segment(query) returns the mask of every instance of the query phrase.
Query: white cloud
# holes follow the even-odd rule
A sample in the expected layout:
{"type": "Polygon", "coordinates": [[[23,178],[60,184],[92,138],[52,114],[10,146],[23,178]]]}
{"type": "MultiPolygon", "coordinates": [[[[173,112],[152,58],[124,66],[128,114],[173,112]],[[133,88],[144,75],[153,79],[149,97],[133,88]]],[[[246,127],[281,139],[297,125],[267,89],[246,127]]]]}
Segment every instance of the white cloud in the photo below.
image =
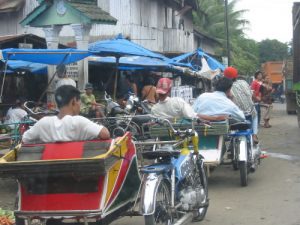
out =
{"type": "Polygon", "coordinates": [[[258,41],[265,39],[276,39],[282,42],[287,42],[291,41],[292,37],[292,10],[293,0],[240,0],[237,4],[237,9],[247,9],[249,10],[244,16],[245,19],[249,20],[250,24],[249,30],[245,32],[248,36],[248,37],[258,41]]]}

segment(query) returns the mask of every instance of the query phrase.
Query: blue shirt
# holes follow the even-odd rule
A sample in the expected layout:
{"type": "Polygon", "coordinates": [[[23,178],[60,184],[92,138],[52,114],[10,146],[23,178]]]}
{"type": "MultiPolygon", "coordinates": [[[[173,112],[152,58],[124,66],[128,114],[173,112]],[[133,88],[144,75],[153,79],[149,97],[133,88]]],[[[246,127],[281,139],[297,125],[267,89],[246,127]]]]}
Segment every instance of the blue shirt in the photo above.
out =
{"type": "Polygon", "coordinates": [[[244,113],[228,98],[224,92],[216,91],[212,93],[204,93],[199,96],[195,101],[193,105],[193,108],[196,113],[200,114],[213,116],[220,115],[228,115],[232,117],[234,119],[240,121],[244,121],[245,119],[244,113]]]}

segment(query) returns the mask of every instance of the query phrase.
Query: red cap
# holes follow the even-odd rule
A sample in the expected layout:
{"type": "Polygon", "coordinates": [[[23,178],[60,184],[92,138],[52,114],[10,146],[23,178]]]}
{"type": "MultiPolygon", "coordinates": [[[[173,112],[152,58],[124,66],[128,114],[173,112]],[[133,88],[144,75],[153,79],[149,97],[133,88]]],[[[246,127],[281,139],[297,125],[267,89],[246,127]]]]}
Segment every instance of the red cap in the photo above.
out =
{"type": "Polygon", "coordinates": [[[224,76],[230,79],[234,79],[238,77],[238,73],[237,69],[236,69],[233,67],[227,67],[224,71],[224,76]]]}
{"type": "Polygon", "coordinates": [[[172,81],[168,78],[161,78],[158,82],[156,88],[156,93],[161,94],[165,94],[169,92],[171,88],[172,84],[172,81]]]}

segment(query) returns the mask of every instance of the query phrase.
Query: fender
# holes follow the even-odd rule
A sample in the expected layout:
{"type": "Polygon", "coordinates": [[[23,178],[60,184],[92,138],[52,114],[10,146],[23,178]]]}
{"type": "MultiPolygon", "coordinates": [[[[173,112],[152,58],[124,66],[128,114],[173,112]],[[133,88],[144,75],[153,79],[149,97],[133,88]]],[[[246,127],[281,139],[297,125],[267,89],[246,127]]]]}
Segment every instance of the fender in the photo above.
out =
{"type": "Polygon", "coordinates": [[[238,156],[239,161],[243,161],[247,162],[248,161],[247,158],[247,141],[246,136],[240,136],[239,139],[239,154],[238,152],[239,156],[238,154],[239,158],[238,156]]]}
{"type": "Polygon", "coordinates": [[[163,179],[163,174],[151,173],[147,174],[144,174],[142,182],[141,192],[140,203],[140,211],[142,215],[150,215],[154,213],[156,206],[156,196],[157,190],[160,184],[163,179]]]}

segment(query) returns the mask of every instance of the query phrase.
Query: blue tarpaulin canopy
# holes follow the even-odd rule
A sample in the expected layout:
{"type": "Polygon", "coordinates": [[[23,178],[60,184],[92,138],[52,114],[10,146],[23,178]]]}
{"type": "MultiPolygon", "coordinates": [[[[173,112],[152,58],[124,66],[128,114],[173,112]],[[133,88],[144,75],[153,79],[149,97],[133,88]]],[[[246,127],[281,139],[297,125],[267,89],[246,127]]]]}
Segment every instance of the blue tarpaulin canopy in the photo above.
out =
{"type": "Polygon", "coordinates": [[[201,60],[199,60],[203,57],[205,58],[210,68],[210,69],[214,70],[219,69],[223,71],[224,71],[225,67],[225,66],[215,59],[206,53],[201,50],[203,49],[198,49],[195,51],[190,53],[186,53],[184,54],[171,59],[170,62],[171,63],[174,65],[190,67],[192,69],[197,71],[201,69],[201,60]]]}
{"type": "Polygon", "coordinates": [[[10,48],[12,49],[6,49],[0,50],[0,58],[1,60],[1,55],[4,60],[19,60],[37,63],[47,64],[50,65],[69,64],[74,62],[79,61],[91,55],[92,54],[87,51],[80,50],[74,49],[57,49],[53,50],[49,49],[16,49],[10,48]]]}
{"type": "MultiPolygon", "coordinates": [[[[119,65],[118,69],[121,70],[146,70],[144,69],[153,70],[167,70],[172,68],[172,65],[165,61],[160,59],[140,56],[127,56],[125,57],[121,57],[119,61],[119,65]]],[[[89,61],[91,64],[114,65],[116,64],[116,58],[114,57],[103,57],[89,56],[89,61]]]]}
{"type": "Polygon", "coordinates": [[[90,44],[89,47],[89,51],[94,54],[96,55],[103,56],[113,56],[119,58],[123,56],[133,55],[138,56],[152,57],[153,58],[165,59],[166,57],[160,54],[155,53],[135,43],[123,38],[122,35],[118,35],[115,39],[100,41],[95,42],[90,44]]]}
{"type": "Polygon", "coordinates": [[[25,70],[30,72],[34,74],[47,74],[47,65],[45,64],[35,63],[19,60],[9,60],[7,63],[9,69],[7,71],[6,69],[7,73],[12,73],[16,70],[25,70]]]}

